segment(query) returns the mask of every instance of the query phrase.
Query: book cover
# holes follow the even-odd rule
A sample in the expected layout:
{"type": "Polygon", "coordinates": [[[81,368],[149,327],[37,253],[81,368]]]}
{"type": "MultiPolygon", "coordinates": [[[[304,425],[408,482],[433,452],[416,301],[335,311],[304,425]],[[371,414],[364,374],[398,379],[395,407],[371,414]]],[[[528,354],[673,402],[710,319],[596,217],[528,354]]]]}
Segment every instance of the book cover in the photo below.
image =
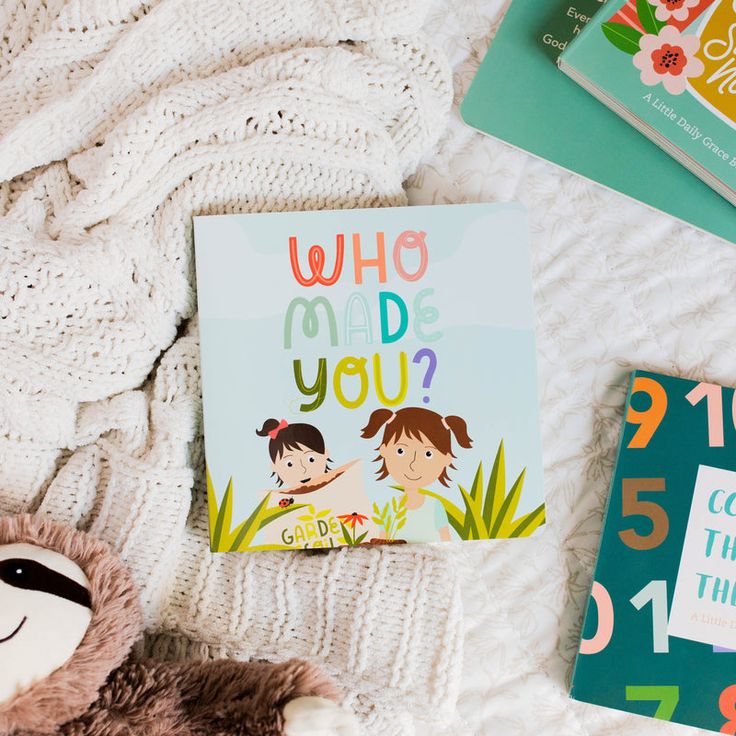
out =
{"type": "Polygon", "coordinates": [[[732,204],[736,204],[736,0],[610,0],[581,34],[562,54],[559,65],[562,69],[706,182],[732,204]]]}
{"type": "Polygon", "coordinates": [[[570,695],[575,699],[669,721],[730,733],[736,732],[736,490],[736,398],[734,389],[637,370],[632,374],[623,427],[592,587],[583,625],[581,646],[575,665],[570,695]]]}
{"type": "Polygon", "coordinates": [[[194,221],[211,543],[212,551],[248,551],[523,537],[536,532],[545,522],[539,424],[528,223],[522,206],[501,204],[444,206],[196,217],[194,221]]]}
{"type": "Polygon", "coordinates": [[[603,7],[600,0],[561,1],[513,0],[461,106],[462,117],[469,125],[508,143],[732,242],[736,242],[736,219],[731,205],[662,150],[558,70],[556,60],[572,40],[582,34],[588,21],[603,7]],[[659,186],[657,182],[668,182],[668,186],[659,186]]]}

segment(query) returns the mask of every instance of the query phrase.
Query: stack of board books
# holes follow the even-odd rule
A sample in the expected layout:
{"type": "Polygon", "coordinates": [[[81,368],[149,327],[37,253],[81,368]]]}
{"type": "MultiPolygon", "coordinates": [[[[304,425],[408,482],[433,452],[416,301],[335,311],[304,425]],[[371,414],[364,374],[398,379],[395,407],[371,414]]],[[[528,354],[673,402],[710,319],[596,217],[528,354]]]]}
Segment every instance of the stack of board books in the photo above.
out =
{"type": "Polygon", "coordinates": [[[534,0],[513,1],[460,108],[466,123],[495,137],[732,242],[736,242],[736,40],[736,2],[732,0],[608,0],[566,0],[540,4],[534,0]]]}
{"type": "Polygon", "coordinates": [[[558,59],[560,69],[697,176],[732,204],[736,206],[736,0],[615,0],[603,8],[558,59]]]}

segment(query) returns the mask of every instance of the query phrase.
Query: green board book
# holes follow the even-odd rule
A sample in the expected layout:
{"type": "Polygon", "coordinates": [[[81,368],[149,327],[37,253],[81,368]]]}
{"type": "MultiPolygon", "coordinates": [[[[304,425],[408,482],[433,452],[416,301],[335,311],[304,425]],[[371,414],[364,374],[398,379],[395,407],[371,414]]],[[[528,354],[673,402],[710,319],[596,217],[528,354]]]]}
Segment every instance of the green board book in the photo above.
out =
{"type": "Polygon", "coordinates": [[[736,206],[736,1],[728,0],[610,0],[559,58],[560,69],[681,163],[732,204],[736,206]]]}
{"type": "Polygon", "coordinates": [[[513,0],[511,5],[461,106],[462,117],[469,125],[515,146],[732,242],[736,242],[736,219],[733,206],[656,145],[559,71],[555,61],[573,39],[582,34],[587,22],[602,8],[600,0],[559,1],[513,0]]]}
{"type": "Polygon", "coordinates": [[[732,734],[736,733],[736,457],[736,398],[734,389],[636,370],[632,375],[625,411],[625,418],[593,583],[582,630],[582,640],[573,675],[571,696],[578,700],[656,718],[732,734]]]}

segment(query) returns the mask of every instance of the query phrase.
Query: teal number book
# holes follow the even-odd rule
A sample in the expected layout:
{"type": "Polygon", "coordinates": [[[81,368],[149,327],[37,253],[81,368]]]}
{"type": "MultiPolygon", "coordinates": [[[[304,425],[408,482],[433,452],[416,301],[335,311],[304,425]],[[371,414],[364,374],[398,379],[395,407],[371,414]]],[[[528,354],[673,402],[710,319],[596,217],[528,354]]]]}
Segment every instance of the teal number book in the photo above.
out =
{"type": "Polygon", "coordinates": [[[625,411],[624,422],[594,578],[582,631],[582,640],[573,675],[571,696],[578,700],[665,720],[732,734],[736,732],[736,432],[736,398],[734,389],[636,370],[632,375],[625,411]]]}
{"type": "Polygon", "coordinates": [[[528,225],[525,211],[519,205],[464,205],[196,217],[194,221],[211,547],[213,551],[248,551],[526,537],[545,523],[528,225]]]}
{"type": "MultiPolygon", "coordinates": [[[[733,206],[624,120],[608,109],[557,68],[556,60],[573,40],[583,35],[587,23],[602,7],[600,0],[580,0],[576,2],[556,0],[513,0],[461,106],[462,117],[469,125],[519,148],[732,242],[736,242],[736,221],[733,206]]],[[[621,58],[617,63],[631,65],[631,57],[611,46],[621,58]]]]}
{"type": "MultiPolygon", "coordinates": [[[[733,205],[736,205],[736,1],[727,0],[610,0],[559,58],[560,69],[681,163],[733,205]]],[[[663,180],[659,177],[650,183],[655,186],[663,180]]]]}

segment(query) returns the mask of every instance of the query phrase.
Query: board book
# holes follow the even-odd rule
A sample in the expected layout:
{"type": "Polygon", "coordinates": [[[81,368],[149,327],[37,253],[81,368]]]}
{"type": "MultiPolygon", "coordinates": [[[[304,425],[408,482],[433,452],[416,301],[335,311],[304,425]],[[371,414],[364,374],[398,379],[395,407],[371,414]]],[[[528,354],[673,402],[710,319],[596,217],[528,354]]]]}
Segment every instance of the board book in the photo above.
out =
{"type": "Polygon", "coordinates": [[[528,225],[525,211],[519,205],[465,205],[198,217],[194,219],[211,543],[213,551],[247,551],[521,537],[535,533],[545,522],[543,493],[528,225]]]}
{"type": "MultiPolygon", "coordinates": [[[[736,0],[610,0],[559,58],[560,69],[626,121],[650,139],[733,205],[736,201],[736,0]]],[[[660,176],[651,182],[653,186],[662,181],[660,176]]]]}
{"type": "Polygon", "coordinates": [[[573,675],[571,694],[574,699],[670,721],[733,734],[736,730],[736,451],[736,394],[732,388],[636,370],[631,377],[624,422],[592,587],[583,626],[582,640],[573,675]]]}
{"type": "Polygon", "coordinates": [[[513,0],[461,105],[461,114],[466,123],[505,142],[732,242],[736,242],[736,221],[732,205],[621,118],[614,114],[557,68],[557,58],[574,39],[582,35],[588,22],[602,7],[600,0],[513,0]]]}

